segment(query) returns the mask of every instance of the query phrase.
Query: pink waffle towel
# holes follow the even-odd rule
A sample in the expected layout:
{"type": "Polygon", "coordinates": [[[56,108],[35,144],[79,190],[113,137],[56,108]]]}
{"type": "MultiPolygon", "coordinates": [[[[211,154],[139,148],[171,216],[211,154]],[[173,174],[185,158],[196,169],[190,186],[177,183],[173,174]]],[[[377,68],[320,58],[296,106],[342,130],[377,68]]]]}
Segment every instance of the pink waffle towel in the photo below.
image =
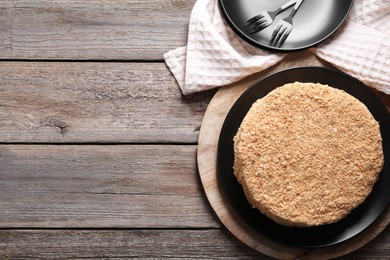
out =
{"type": "MultiPolygon", "coordinates": [[[[217,0],[198,0],[193,7],[190,19],[187,46],[177,48],[164,54],[164,60],[171,71],[184,95],[226,85],[237,81],[249,75],[267,68],[282,60],[286,54],[269,52],[250,45],[235,34],[222,18],[217,0]]],[[[390,95],[390,0],[355,0],[349,17],[338,31],[318,46],[310,49],[317,56],[329,62],[341,70],[355,77],[369,86],[390,95]]]]}

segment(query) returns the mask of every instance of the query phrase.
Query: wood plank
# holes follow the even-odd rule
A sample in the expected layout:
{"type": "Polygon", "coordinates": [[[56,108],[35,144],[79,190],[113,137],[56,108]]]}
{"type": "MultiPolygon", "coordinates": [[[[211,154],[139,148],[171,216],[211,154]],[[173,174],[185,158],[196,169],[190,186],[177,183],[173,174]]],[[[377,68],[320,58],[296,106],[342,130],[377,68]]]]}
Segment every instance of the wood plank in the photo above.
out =
{"type": "Polygon", "coordinates": [[[12,2],[8,0],[6,0],[1,2],[0,9],[0,56],[4,53],[8,53],[11,48],[12,36],[12,2]]]}
{"type": "Polygon", "coordinates": [[[244,245],[224,231],[212,230],[104,230],[98,231],[90,230],[86,231],[80,230],[14,230],[10,231],[4,230],[0,231],[0,257],[3,259],[28,258],[32,257],[49,259],[54,258],[90,258],[94,259],[99,258],[143,258],[141,259],[182,258],[186,259],[195,258],[210,259],[214,258],[247,259],[253,258],[260,259],[271,259],[244,245]]]}
{"type": "MultiPolygon", "coordinates": [[[[193,144],[197,142],[201,122],[205,111],[216,90],[213,90],[188,96],[182,95],[174,79],[163,63],[65,62],[0,62],[0,142],[69,143],[130,143],[189,143],[193,144]]],[[[311,53],[290,54],[277,68],[285,66],[311,64],[315,58],[311,53]]],[[[390,110],[390,96],[382,94],[381,98],[390,110]]],[[[264,76],[262,72],[254,77],[264,76]]]]}
{"type": "Polygon", "coordinates": [[[187,36],[189,18],[195,0],[186,1],[180,0],[151,0],[147,1],[131,0],[39,0],[35,1],[23,0],[2,0],[0,12],[0,59],[42,59],[101,60],[105,59],[126,60],[162,60],[162,55],[167,51],[185,44],[187,36]]]}
{"type": "MultiPolygon", "coordinates": [[[[182,258],[186,259],[193,258],[210,259],[214,258],[245,259],[272,259],[244,245],[224,230],[216,229],[208,230],[0,230],[0,257],[4,259],[27,258],[33,257],[38,258],[132,258],[182,258]]],[[[389,228],[376,239],[362,248],[339,259],[353,260],[362,259],[390,259],[390,232],[389,228]]]]}
{"type": "Polygon", "coordinates": [[[210,207],[200,184],[195,161],[197,147],[193,145],[29,145],[0,145],[0,228],[27,227],[86,228],[105,228],[109,227],[122,228],[214,228],[220,226],[210,207]]]}
{"type": "Polygon", "coordinates": [[[44,142],[67,143],[94,142],[105,143],[109,142],[122,143],[131,142],[144,143],[148,142],[157,143],[196,143],[204,112],[215,91],[210,91],[190,96],[183,97],[173,77],[163,63],[116,63],[108,62],[100,63],[78,62],[0,62],[0,142],[44,142]]]}

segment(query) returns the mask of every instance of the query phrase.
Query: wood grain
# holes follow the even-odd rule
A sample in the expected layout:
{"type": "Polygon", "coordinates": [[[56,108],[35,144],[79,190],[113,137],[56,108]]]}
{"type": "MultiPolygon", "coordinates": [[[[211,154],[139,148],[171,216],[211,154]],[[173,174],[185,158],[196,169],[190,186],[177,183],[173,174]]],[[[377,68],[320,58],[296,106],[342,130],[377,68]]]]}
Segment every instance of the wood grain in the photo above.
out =
{"type": "Polygon", "coordinates": [[[12,1],[8,0],[6,0],[1,2],[0,7],[0,53],[7,53],[11,49],[12,35],[12,1]]]}
{"type": "MultiPolygon", "coordinates": [[[[272,259],[244,245],[224,230],[215,229],[207,230],[0,230],[0,255],[1,259],[29,258],[33,256],[37,258],[120,258],[183,258],[188,259],[192,258],[213,259],[255,259],[268,260],[272,259]]],[[[350,254],[337,259],[352,260],[379,259],[389,259],[390,233],[388,229],[368,245],[350,254]]]]}
{"type": "Polygon", "coordinates": [[[36,258],[53,259],[51,258],[73,259],[90,258],[94,259],[101,258],[114,258],[169,259],[175,258],[190,259],[194,258],[209,259],[219,259],[223,258],[234,259],[271,259],[247,247],[228,234],[224,231],[211,229],[211,230],[98,230],[26,230],[0,231],[0,257],[3,259],[28,258],[32,256],[36,258]]]}
{"type": "Polygon", "coordinates": [[[0,62],[0,142],[81,143],[85,142],[100,143],[114,142],[119,143],[135,142],[140,143],[196,143],[202,118],[208,103],[215,91],[210,91],[185,97],[183,97],[175,81],[164,64],[160,63],[120,63],[106,62],[102,63],[68,62],[0,62]]]}
{"type": "Polygon", "coordinates": [[[182,0],[151,0],[147,1],[129,0],[73,0],[69,1],[59,0],[39,0],[35,1],[21,0],[2,0],[0,10],[0,59],[26,59],[89,60],[162,60],[162,55],[167,51],[186,44],[189,17],[195,0],[186,1],[182,0]]]}
{"type": "Polygon", "coordinates": [[[0,228],[30,227],[53,228],[105,228],[109,227],[124,228],[215,228],[220,226],[209,207],[198,178],[195,160],[197,147],[193,145],[27,145],[0,145],[0,228]]]}

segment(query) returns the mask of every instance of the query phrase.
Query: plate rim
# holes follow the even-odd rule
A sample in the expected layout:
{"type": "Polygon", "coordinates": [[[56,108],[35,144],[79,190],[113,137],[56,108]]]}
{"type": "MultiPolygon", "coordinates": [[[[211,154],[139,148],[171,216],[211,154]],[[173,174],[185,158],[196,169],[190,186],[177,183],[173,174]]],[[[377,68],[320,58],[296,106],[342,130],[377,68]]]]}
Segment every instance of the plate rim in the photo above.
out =
{"type": "Polygon", "coordinates": [[[238,28],[238,27],[229,16],[224,3],[225,0],[218,0],[222,15],[225,19],[230,27],[239,37],[252,45],[256,47],[265,49],[271,51],[286,52],[290,52],[307,49],[316,45],[320,43],[325,40],[337,31],[347,18],[353,6],[354,0],[346,0],[351,2],[350,3],[348,10],[345,14],[343,18],[337,26],[329,33],[321,39],[309,44],[302,46],[294,48],[284,48],[263,44],[255,40],[250,37],[245,33],[238,28]]]}
{"type": "MultiPolygon", "coordinates": [[[[252,224],[247,222],[237,210],[230,200],[231,195],[226,191],[226,187],[221,182],[221,172],[220,167],[221,155],[220,151],[223,131],[227,126],[227,120],[231,113],[233,113],[236,108],[239,104],[241,97],[246,95],[261,82],[265,80],[276,76],[281,73],[285,73],[296,70],[316,70],[339,74],[339,76],[344,77],[357,84],[365,86],[365,90],[370,93],[371,97],[368,99],[375,99],[376,103],[380,110],[388,111],[386,120],[390,122],[390,113],[387,108],[381,100],[370,87],[369,87],[362,82],[351,76],[337,69],[318,66],[298,66],[284,69],[270,74],[260,78],[252,84],[243,92],[240,95],[230,108],[224,120],[218,137],[217,150],[217,163],[216,167],[218,184],[232,209],[238,215],[239,219],[247,224],[249,228],[260,235],[265,237],[270,240],[290,247],[312,249],[333,246],[342,243],[355,237],[367,229],[382,216],[386,209],[390,204],[390,198],[388,199],[380,213],[366,226],[351,236],[330,243],[315,245],[303,245],[301,244],[284,242],[270,237],[258,231],[252,224]]],[[[343,91],[353,96],[363,103],[367,106],[364,102],[345,90],[343,91]]],[[[272,87],[271,91],[267,91],[266,95],[277,87],[272,87]]],[[[385,154],[383,159],[386,159],[385,154]]],[[[234,180],[238,183],[236,179],[234,180]]],[[[384,152],[385,148],[383,148],[384,152]]]]}

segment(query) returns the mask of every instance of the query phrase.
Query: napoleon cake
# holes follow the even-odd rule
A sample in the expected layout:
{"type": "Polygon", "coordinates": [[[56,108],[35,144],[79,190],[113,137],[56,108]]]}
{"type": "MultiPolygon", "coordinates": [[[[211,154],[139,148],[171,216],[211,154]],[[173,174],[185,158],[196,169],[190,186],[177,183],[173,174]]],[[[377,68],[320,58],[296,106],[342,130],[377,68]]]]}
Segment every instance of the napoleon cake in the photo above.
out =
{"type": "Polygon", "coordinates": [[[242,186],[247,199],[252,206],[276,222],[287,226],[308,227],[328,224],[336,222],[343,218],[366,199],[378,178],[384,162],[379,125],[364,104],[344,91],[320,84],[295,82],[279,87],[254,103],[243,120],[234,139],[234,173],[238,181],[242,186]]]}

